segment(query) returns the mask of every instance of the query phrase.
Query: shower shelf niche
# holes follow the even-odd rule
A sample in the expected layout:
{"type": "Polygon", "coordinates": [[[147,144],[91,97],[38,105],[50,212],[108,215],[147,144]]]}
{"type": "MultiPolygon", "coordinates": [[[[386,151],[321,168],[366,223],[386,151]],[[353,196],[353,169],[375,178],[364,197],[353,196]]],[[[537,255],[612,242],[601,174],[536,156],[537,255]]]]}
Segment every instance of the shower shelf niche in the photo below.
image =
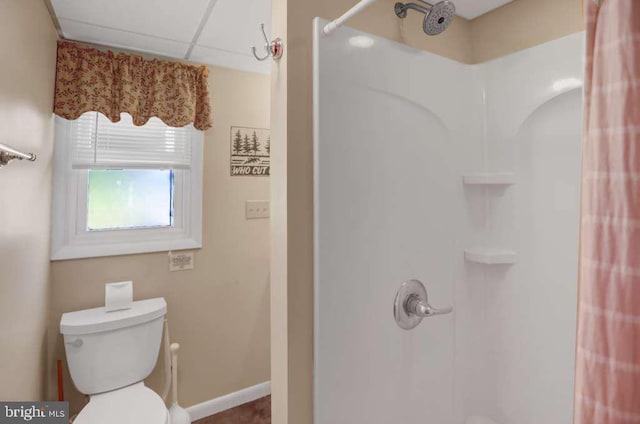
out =
{"type": "Polygon", "coordinates": [[[513,173],[509,172],[484,172],[480,173],[468,174],[463,176],[463,183],[466,185],[513,185],[515,182],[515,177],[513,173]]]}
{"type": "Polygon", "coordinates": [[[465,249],[464,256],[466,261],[488,265],[515,264],[517,257],[517,253],[511,250],[491,248],[475,248],[471,249],[465,249]]]}

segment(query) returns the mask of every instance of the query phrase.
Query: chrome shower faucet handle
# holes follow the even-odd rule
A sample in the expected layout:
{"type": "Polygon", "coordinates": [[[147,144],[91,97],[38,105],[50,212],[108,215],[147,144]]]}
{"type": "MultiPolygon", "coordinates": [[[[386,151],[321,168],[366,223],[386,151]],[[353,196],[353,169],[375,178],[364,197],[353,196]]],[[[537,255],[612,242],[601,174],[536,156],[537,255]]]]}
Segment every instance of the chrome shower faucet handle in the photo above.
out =
{"type": "Polygon", "coordinates": [[[397,323],[401,328],[407,330],[412,329],[421,323],[422,319],[433,316],[449,314],[453,311],[453,307],[439,308],[434,308],[429,304],[427,291],[423,283],[417,280],[408,280],[402,284],[397,293],[394,304],[394,316],[397,323]]]}

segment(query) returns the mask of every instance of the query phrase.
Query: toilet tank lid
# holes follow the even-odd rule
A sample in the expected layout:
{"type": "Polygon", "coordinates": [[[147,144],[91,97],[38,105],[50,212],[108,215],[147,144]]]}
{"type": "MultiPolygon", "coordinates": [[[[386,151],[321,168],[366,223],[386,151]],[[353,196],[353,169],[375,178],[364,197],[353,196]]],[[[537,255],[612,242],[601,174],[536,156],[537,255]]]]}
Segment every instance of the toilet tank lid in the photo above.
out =
{"type": "Polygon", "coordinates": [[[136,301],[132,303],[132,308],[118,311],[108,312],[102,307],[66,313],[63,314],[60,323],[60,332],[64,335],[82,335],[109,331],[119,329],[136,325],[156,319],[165,315],[167,310],[167,305],[164,298],[154,298],[145,300],[136,301]]]}

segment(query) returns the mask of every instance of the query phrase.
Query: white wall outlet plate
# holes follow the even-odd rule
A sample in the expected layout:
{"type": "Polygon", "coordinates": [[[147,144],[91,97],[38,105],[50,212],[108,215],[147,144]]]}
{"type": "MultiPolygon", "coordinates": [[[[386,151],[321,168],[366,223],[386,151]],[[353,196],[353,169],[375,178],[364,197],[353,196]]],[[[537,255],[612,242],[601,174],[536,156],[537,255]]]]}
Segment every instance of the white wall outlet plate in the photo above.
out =
{"type": "Polygon", "coordinates": [[[258,219],[269,218],[270,214],[270,202],[267,200],[262,200],[258,201],[253,199],[252,201],[246,201],[246,219],[258,219]]]}
{"type": "Polygon", "coordinates": [[[193,252],[180,252],[176,253],[170,252],[169,255],[169,271],[179,271],[193,269],[194,267],[194,256],[193,252]]]}

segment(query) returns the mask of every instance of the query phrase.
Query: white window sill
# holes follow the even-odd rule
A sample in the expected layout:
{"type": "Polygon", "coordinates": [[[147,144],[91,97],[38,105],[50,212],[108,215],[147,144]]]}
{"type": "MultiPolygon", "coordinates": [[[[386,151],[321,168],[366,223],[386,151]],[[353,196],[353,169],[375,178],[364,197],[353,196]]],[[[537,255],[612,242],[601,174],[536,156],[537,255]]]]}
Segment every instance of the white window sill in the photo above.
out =
{"type": "Polygon", "coordinates": [[[116,256],[147,253],[162,252],[166,252],[174,250],[181,250],[198,249],[202,248],[202,242],[191,239],[176,239],[178,240],[156,241],[129,243],[120,243],[97,245],[79,245],[65,246],[56,251],[51,254],[51,261],[77,259],[99,257],[116,256]]]}

